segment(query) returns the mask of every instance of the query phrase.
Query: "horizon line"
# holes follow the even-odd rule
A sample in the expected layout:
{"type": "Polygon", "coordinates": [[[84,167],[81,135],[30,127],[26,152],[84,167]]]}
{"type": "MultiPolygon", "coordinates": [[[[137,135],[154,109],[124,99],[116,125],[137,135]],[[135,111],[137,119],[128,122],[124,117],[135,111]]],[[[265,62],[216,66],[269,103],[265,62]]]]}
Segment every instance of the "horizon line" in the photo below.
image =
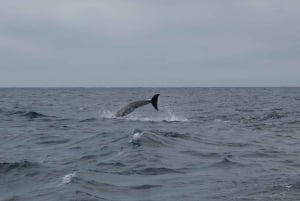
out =
{"type": "Polygon", "coordinates": [[[3,86],[5,87],[0,86],[0,89],[22,89],[46,88],[44,89],[51,88],[299,88],[300,86],[3,86]]]}

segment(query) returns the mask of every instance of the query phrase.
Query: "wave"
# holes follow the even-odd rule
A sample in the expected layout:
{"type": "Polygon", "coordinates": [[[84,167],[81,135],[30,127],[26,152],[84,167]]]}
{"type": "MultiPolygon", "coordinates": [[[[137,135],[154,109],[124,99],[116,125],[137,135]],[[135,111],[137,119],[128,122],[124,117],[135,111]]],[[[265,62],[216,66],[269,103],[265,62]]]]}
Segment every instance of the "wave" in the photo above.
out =
{"type": "Polygon", "coordinates": [[[226,157],[227,158],[223,158],[221,161],[214,163],[208,167],[225,168],[223,167],[230,168],[239,167],[243,167],[247,166],[243,164],[238,162],[233,161],[226,157]]]}
{"type": "Polygon", "coordinates": [[[119,162],[100,162],[96,165],[99,166],[105,166],[120,167],[125,167],[127,166],[123,163],[119,162]]]}
{"type": "Polygon", "coordinates": [[[170,108],[165,108],[161,110],[161,114],[158,115],[154,117],[148,117],[140,116],[136,114],[129,115],[127,118],[130,120],[137,121],[142,121],[159,122],[185,122],[189,121],[188,119],[182,116],[176,115],[174,114],[170,108]]]}
{"type": "Polygon", "coordinates": [[[37,119],[41,119],[43,121],[62,120],[65,120],[63,119],[58,118],[60,117],[52,116],[48,115],[31,110],[16,110],[2,109],[0,107],[0,111],[1,115],[4,115],[8,117],[14,117],[16,116],[28,118],[30,120],[37,119]]]}
{"type": "Polygon", "coordinates": [[[171,131],[154,130],[153,130],[150,131],[152,132],[162,136],[176,138],[183,138],[187,137],[188,134],[182,134],[177,132],[171,131]]]}
{"type": "Polygon", "coordinates": [[[63,176],[61,185],[64,185],[70,183],[75,176],[77,175],[76,171],[71,173],[70,173],[63,176]]]}
{"type": "Polygon", "coordinates": [[[234,110],[238,112],[242,112],[249,113],[254,112],[254,110],[253,109],[241,108],[237,108],[234,110]]]}
{"type": "Polygon", "coordinates": [[[186,118],[180,117],[173,115],[175,116],[166,116],[162,117],[164,116],[158,117],[146,117],[134,116],[130,116],[126,118],[125,119],[133,121],[137,121],[152,122],[187,122],[188,120],[186,118]]]}
{"type": "Polygon", "coordinates": [[[79,122],[91,122],[99,120],[96,118],[87,118],[85,119],[79,120],[79,122]]]}
{"type": "Polygon", "coordinates": [[[108,110],[102,110],[104,111],[99,111],[99,117],[102,118],[106,118],[108,119],[113,118],[117,118],[115,116],[115,112],[108,110]]]}
{"type": "Polygon", "coordinates": [[[146,185],[142,185],[134,186],[130,187],[131,189],[144,190],[155,188],[158,188],[163,186],[161,185],[154,185],[144,184],[146,185]]]}
{"type": "Polygon", "coordinates": [[[86,192],[82,190],[76,190],[75,192],[76,196],[77,197],[71,200],[83,200],[96,201],[100,201],[98,200],[102,201],[107,199],[103,199],[103,198],[90,193],[86,192]]]}
{"type": "Polygon", "coordinates": [[[283,115],[277,112],[277,111],[273,111],[270,113],[268,113],[263,116],[260,120],[263,121],[267,120],[280,119],[286,116],[287,115],[283,115]]]}
{"type": "Polygon", "coordinates": [[[99,116],[100,118],[115,119],[125,120],[134,121],[153,122],[186,122],[190,121],[186,118],[182,116],[175,115],[170,109],[166,109],[168,110],[161,110],[162,113],[155,116],[151,116],[147,117],[138,113],[132,113],[127,116],[123,117],[115,117],[115,112],[107,110],[101,111],[99,112],[99,116]]]}
{"type": "Polygon", "coordinates": [[[13,113],[14,115],[16,114],[22,116],[27,117],[31,119],[43,117],[47,117],[48,116],[34,111],[28,111],[30,112],[24,111],[18,111],[13,113]]]}
{"type": "Polygon", "coordinates": [[[21,111],[6,111],[6,115],[11,116],[16,116],[25,117],[31,120],[31,119],[42,118],[44,119],[49,118],[58,118],[55,116],[51,116],[43,114],[38,112],[32,111],[25,111],[19,110],[21,111]]]}
{"type": "Polygon", "coordinates": [[[33,168],[37,168],[39,165],[36,163],[31,162],[26,160],[19,162],[1,162],[0,165],[0,173],[5,173],[9,172],[13,170],[21,170],[33,168]]]}
{"type": "Polygon", "coordinates": [[[60,139],[56,140],[47,140],[36,143],[38,144],[42,144],[49,145],[54,144],[54,145],[67,143],[67,142],[71,141],[68,139],[60,139]]]}
{"type": "Polygon", "coordinates": [[[187,134],[182,134],[175,132],[171,131],[167,131],[155,130],[145,131],[137,129],[135,129],[131,138],[130,143],[137,146],[141,146],[141,144],[145,144],[153,146],[157,146],[166,145],[171,143],[175,141],[174,140],[170,138],[183,138],[187,137],[187,134]]]}
{"type": "Polygon", "coordinates": [[[178,173],[182,173],[182,171],[175,169],[168,168],[162,167],[156,167],[158,168],[153,168],[135,169],[124,171],[118,172],[115,174],[126,175],[158,175],[167,174],[178,173]]]}
{"type": "Polygon", "coordinates": [[[216,152],[208,152],[192,150],[184,150],[186,151],[182,151],[179,153],[187,154],[189,156],[193,156],[199,158],[210,159],[214,159],[221,156],[221,154],[216,152]]]}
{"type": "Polygon", "coordinates": [[[300,124],[300,121],[296,120],[294,121],[290,121],[286,123],[289,124],[297,124],[295,125],[300,124]]]}
{"type": "Polygon", "coordinates": [[[144,133],[143,131],[135,131],[131,140],[130,139],[130,143],[132,143],[132,144],[140,146],[140,143],[142,136],[144,133]]]}

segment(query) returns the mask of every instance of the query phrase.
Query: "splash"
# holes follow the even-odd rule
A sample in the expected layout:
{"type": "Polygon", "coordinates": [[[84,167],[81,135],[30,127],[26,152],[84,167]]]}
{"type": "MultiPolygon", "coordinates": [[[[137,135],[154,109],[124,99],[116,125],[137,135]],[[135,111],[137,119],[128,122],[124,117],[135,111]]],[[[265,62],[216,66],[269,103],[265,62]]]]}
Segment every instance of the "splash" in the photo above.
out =
{"type": "Polygon", "coordinates": [[[141,138],[144,133],[143,131],[135,131],[131,140],[130,139],[130,143],[134,144],[135,145],[139,145],[140,143],[141,138]]]}
{"type": "Polygon", "coordinates": [[[108,119],[112,118],[115,118],[115,112],[108,110],[102,110],[104,111],[99,111],[99,117],[102,118],[110,118],[108,119]]]}
{"type": "Polygon", "coordinates": [[[137,121],[154,122],[185,122],[190,121],[186,118],[181,116],[175,115],[169,106],[164,106],[166,107],[162,107],[159,113],[154,116],[145,116],[145,114],[139,113],[138,112],[129,114],[128,116],[122,117],[115,117],[115,112],[108,110],[99,111],[99,116],[100,118],[117,119],[121,119],[133,121],[137,121]]]}
{"type": "Polygon", "coordinates": [[[172,115],[164,114],[164,115],[148,117],[146,117],[138,115],[132,115],[125,117],[125,119],[133,121],[137,121],[154,122],[184,122],[188,121],[188,119],[174,115],[172,115]]]}
{"type": "Polygon", "coordinates": [[[77,173],[76,172],[72,172],[72,173],[65,175],[62,180],[62,185],[67,184],[71,182],[73,177],[75,177],[77,173]]]}
{"type": "Polygon", "coordinates": [[[185,122],[189,120],[188,119],[184,117],[175,115],[171,109],[170,107],[167,107],[166,111],[167,113],[167,121],[172,121],[170,122],[175,121],[185,122]]]}

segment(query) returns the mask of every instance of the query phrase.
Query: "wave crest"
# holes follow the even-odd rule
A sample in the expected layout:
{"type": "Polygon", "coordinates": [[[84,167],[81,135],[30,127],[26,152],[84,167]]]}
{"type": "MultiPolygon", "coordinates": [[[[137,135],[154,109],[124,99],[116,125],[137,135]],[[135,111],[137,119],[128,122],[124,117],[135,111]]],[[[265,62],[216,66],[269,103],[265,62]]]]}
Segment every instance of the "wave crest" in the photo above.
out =
{"type": "Polygon", "coordinates": [[[139,113],[134,113],[127,115],[129,116],[121,117],[115,117],[115,112],[107,110],[103,110],[105,111],[100,111],[99,114],[100,118],[115,119],[121,119],[133,121],[153,122],[185,122],[190,121],[186,118],[181,116],[176,115],[170,110],[162,110],[162,113],[155,116],[151,116],[147,117],[146,116],[139,113]]]}
{"type": "Polygon", "coordinates": [[[61,182],[62,185],[70,183],[75,176],[77,175],[76,171],[74,172],[73,172],[69,174],[64,175],[62,179],[62,184],[61,182]]]}
{"type": "Polygon", "coordinates": [[[14,170],[19,170],[33,168],[38,167],[38,164],[30,162],[31,161],[24,160],[26,161],[14,162],[4,162],[0,163],[0,172],[5,173],[3,172],[8,172],[14,170]]]}
{"type": "Polygon", "coordinates": [[[33,111],[11,111],[7,112],[7,115],[17,115],[23,117],[25,117],[29,119],[41,118],[50,117],[56,117],[54,116],[50,116],[40,113],[33,111]]]}
{"type": "Polygon", "coordinates": [[[135,169],[124,171],[119,172],[116,174],[125,175],[159,175],[175,173],[181,173],[181,171],[176,169],[167,168],[163,167],[153,167],[149,168],[139,169],[135,169]]]}

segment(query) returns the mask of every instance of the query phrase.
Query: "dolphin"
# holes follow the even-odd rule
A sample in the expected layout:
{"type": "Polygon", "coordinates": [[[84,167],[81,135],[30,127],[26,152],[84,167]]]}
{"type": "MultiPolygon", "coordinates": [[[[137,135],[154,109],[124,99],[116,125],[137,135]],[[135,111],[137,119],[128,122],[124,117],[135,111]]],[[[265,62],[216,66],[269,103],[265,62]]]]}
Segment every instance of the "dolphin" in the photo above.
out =
{"type": "Polygon", "coordinates": [[[118,117],[122,117],[127,115],[134,111],[136,109],[140,107],[148,104],[151,103],[154,108],[158,111],[157,103],[159,94],[155,94],[152,98],[151,100],[143,100],[132,102],[126,105],[118,111],[116,112],[115,116],[118,117]]]}

